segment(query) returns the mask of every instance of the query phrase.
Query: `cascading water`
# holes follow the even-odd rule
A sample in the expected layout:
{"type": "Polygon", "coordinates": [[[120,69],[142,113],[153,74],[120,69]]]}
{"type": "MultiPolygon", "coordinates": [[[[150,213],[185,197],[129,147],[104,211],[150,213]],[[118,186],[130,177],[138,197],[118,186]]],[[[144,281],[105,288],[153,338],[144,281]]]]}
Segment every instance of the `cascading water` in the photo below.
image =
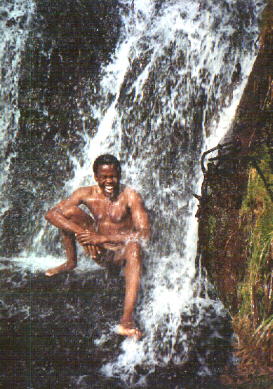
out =
{"type": "MultiPolygon", "coordinates": [[[[142,1],[120,0],[119,5],[122,24],[118,43],[110,62],[102,67],[98,91],[92,89],[93,83],[84,86],[81,95],[95,103],[85,102],[85,113],[82,109],[83,97],[77,96],[77,114],[81,120],[84,145],[81,154],[70,158],[75,173],[62,191],[68,194],[78,187],[89,184],[92,163],[99,154],[110,151],[122,160],[123,182],[137,189],[142,195],[149,211],[153,228],[152,242],[146,251],[142,287],[136,317],[146,336],[138,343],[126,339],[110,358],[102,359],[99,368],[106,377],[117,377],[123,381],[142,385],[159,369],[172,367],[175,372],[188,369],[196,361],[195,372],[201,375],[213,374],[211,360],[217,358],[215,348],[210,345],[220,340],[226,342],[218,320],[225,322],[225,313],[219,301],[209,298],[206,283],[197,270],[195,264],[197,236],[196,203],[191,193],[199,193],[201,184],[200,159],[202,151],[217,144],[229,129],[255,57],[258,28],[257,19],[263,3],[252,0],[243,1],[223,0],[176,0],[142,1]],[[91,137],[87,124],[88,114],[98,124],[91,137]]],[[[47,244],[56,234],[53,228],[44,228],[41,220],[39,232],[33,233],[32,249],[26,251],[17,259],[22,267],[36,273],[64,259],[48,257],[46,253],[47,244]]],[[[97,350],[107,348],[112,335],[108,328],[98,333],[91,348],[97,350]]],[[[87,261],[82,259],[79,266],[83,287],[86,283],[84,274],[90,272],[95,279],[98,274],[87,261]]],[[[73,381],[77,387],[88,387],[82,375],[79,380],[73,381]]],[[[67,304],[67,308],[74,312],[76,308],[67,304]]]]}
{"type": "MultiPolygon", "coordinates": [[[[150,366],[174,364],[183,365],[192,351],[191,338],[195,331],[185,331],[189,326],[198,327],[212,301],[199,297],[197,291],[195,262],[197,235],[197,224],[194,216],[196,210],[191,194],[200,190],[200,171],[199,164],[201,151],[218,143],[229,128],[253,60],[253,30],[242,16],[239,3],[215,2],[163,2],[158,3],[135,1],[133,9],[126,21],[127,33],[122,43],[127,45],[130,60],[125,61],[125,76],[109,112],[117,111],[110,122],[113,133],[108,138],[107,150],[111,144],[115,145],[114,152],[126,161],[124,168],[127,181],[142,192],[152,213],[152,221],[154,229],[154,247],[150,250],[143,288],[145,292],[139,312],[139,318],[147,336],[140,344],[132,344],[129,340],[123,344],[123,352],[114,363],[109,363],[102,369],[106,374],[130,376],[135,366],[150,366]],[[232,83],[232,77],[239,63],[241,72],[237,83],[232,83]],[[193,315],[196,322],[192,323],[193,315]]],[[[87,156],[102,149],[92,148],[92,141],[86,152],[87,156]]],[[[119,48],[115,60],[117,65],[123,52],[119,48]]],[[[97,137],[105,135],[104,128],[99,128],[97,137]]],[[[102,145],[106,143],[103,138],[102,145]]]]}
{"type": "Polygon", "coordinates": [[[0,31],[1,35],[0,48],[1,78],[0,103],[0,167],[1,171],[0,182],[0,211],[2,215],[8,207],[8,199],[2,197],[2,189],[7,177],[11,158],[14,156],[14,142],[19,124],[20,111],[18,105],[18,87],[22,54],[29,31],[30,25],[35,7],[34,2],[29,0],[17,0],[13,2],[4,0],[1,4],[0,11],[0,31]]]}

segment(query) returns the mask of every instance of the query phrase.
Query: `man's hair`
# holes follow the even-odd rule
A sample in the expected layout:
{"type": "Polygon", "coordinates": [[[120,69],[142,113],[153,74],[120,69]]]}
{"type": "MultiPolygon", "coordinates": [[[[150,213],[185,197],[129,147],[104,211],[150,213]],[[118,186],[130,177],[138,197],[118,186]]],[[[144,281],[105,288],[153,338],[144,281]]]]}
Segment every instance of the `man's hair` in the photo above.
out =
{"type": "Polygon", "coordinates": [[[103,154],[96,158],[96,159],[93,164],[93,168],[94,174],[97,174],[98,170],[98,167],[101,165],[114,165],[116,168],[120,176],[121,174],[121,168],[119,160],[114,156],[110,154],[103,154]]]}

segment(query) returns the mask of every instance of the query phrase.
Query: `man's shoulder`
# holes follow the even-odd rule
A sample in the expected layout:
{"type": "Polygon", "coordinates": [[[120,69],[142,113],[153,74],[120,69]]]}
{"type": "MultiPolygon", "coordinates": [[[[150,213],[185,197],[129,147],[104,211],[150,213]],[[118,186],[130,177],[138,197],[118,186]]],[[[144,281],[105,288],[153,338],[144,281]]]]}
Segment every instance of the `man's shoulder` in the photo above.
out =
{"type": "Polygon", "coordinates": [[[131,200],[137,199],[141,199],[141,197],[140,193],[136,190],[128,186],[123,185],[123,190],[122,190],[124,194],[128,199],[133,199],[131,200]]]}
{"type": "Polygon", "coordinates": [[[88,197],[94,195],[97,191],[96,187],[98,186],[95,185],[91,186],[81,187],[74,191],[74,195],[77,195],[81,197],[88,197]]]}
{"type": "Polygon", "coordinates": [[[134,194],[138,192],[137,191],[131,187],[123,184],[121,184],[121,191],[126,194],[132,194],[130,193],[134,194]]]}

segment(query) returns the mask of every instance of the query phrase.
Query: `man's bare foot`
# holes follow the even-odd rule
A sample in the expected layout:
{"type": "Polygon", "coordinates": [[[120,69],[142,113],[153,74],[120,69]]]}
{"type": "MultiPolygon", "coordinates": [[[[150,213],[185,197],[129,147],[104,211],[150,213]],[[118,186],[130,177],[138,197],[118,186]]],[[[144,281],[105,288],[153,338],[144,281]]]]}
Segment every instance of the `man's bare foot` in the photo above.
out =
{"type": "Polygon", "coordinates": [[[117,332],[119,335],[131,337],[135,338],[136,340],[140,340],[143,335],[139,329],[135,326],[133,322],[128,322],[126,323],[120,323],[117,327],[117,332]]]}
{"type": "Polygon", "coordinates": [[[76,266],[76,264],[69,264],[65,263],[61,265],[51,269],[48,269],[45,273],[46,276],[50,277],[62,272],[67,271],[73,270],[76,266]]]}

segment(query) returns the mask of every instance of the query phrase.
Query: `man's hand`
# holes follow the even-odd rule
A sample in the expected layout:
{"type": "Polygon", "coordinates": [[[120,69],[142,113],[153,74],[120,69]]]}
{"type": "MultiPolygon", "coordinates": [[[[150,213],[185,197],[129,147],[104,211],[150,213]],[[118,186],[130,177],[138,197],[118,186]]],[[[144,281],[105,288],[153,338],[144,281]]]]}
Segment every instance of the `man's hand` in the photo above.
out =
{"type": "MultiPolygon", "coordinates": [[[[75,234],[76,238],[81,245],[84,249],[86,253],[92,257],[94,259],[96,259],[99,254],[100,256],[101,250],[101,248],[95,243],[93,238],[92,240],[92,236],[94,239],[94,235],[98,237],[99,235],[94,232],[88,231],[90,230],[85,230],[85,231],[75,234]]],[[[98,241],[98,239],[95,240],[98,241]]]]}
{"type": "Polygon", "coordinates": [[[104,237],[101,235],[95,232],[87,230],[84,230],[86,231],[76,234],[76,238],[80,244],[84,246],[87,245],[92,245],[94,246],[102,244],[106,242],[104,237]]]}
{"type": "Polygon", "coordinates": [[[90,255],[93,259],[95,259],[101,254],[101,250],[99,246],[97,246],[88,244],[86,245],[82,245],[86,253],[86,254],[90,255]]]}

